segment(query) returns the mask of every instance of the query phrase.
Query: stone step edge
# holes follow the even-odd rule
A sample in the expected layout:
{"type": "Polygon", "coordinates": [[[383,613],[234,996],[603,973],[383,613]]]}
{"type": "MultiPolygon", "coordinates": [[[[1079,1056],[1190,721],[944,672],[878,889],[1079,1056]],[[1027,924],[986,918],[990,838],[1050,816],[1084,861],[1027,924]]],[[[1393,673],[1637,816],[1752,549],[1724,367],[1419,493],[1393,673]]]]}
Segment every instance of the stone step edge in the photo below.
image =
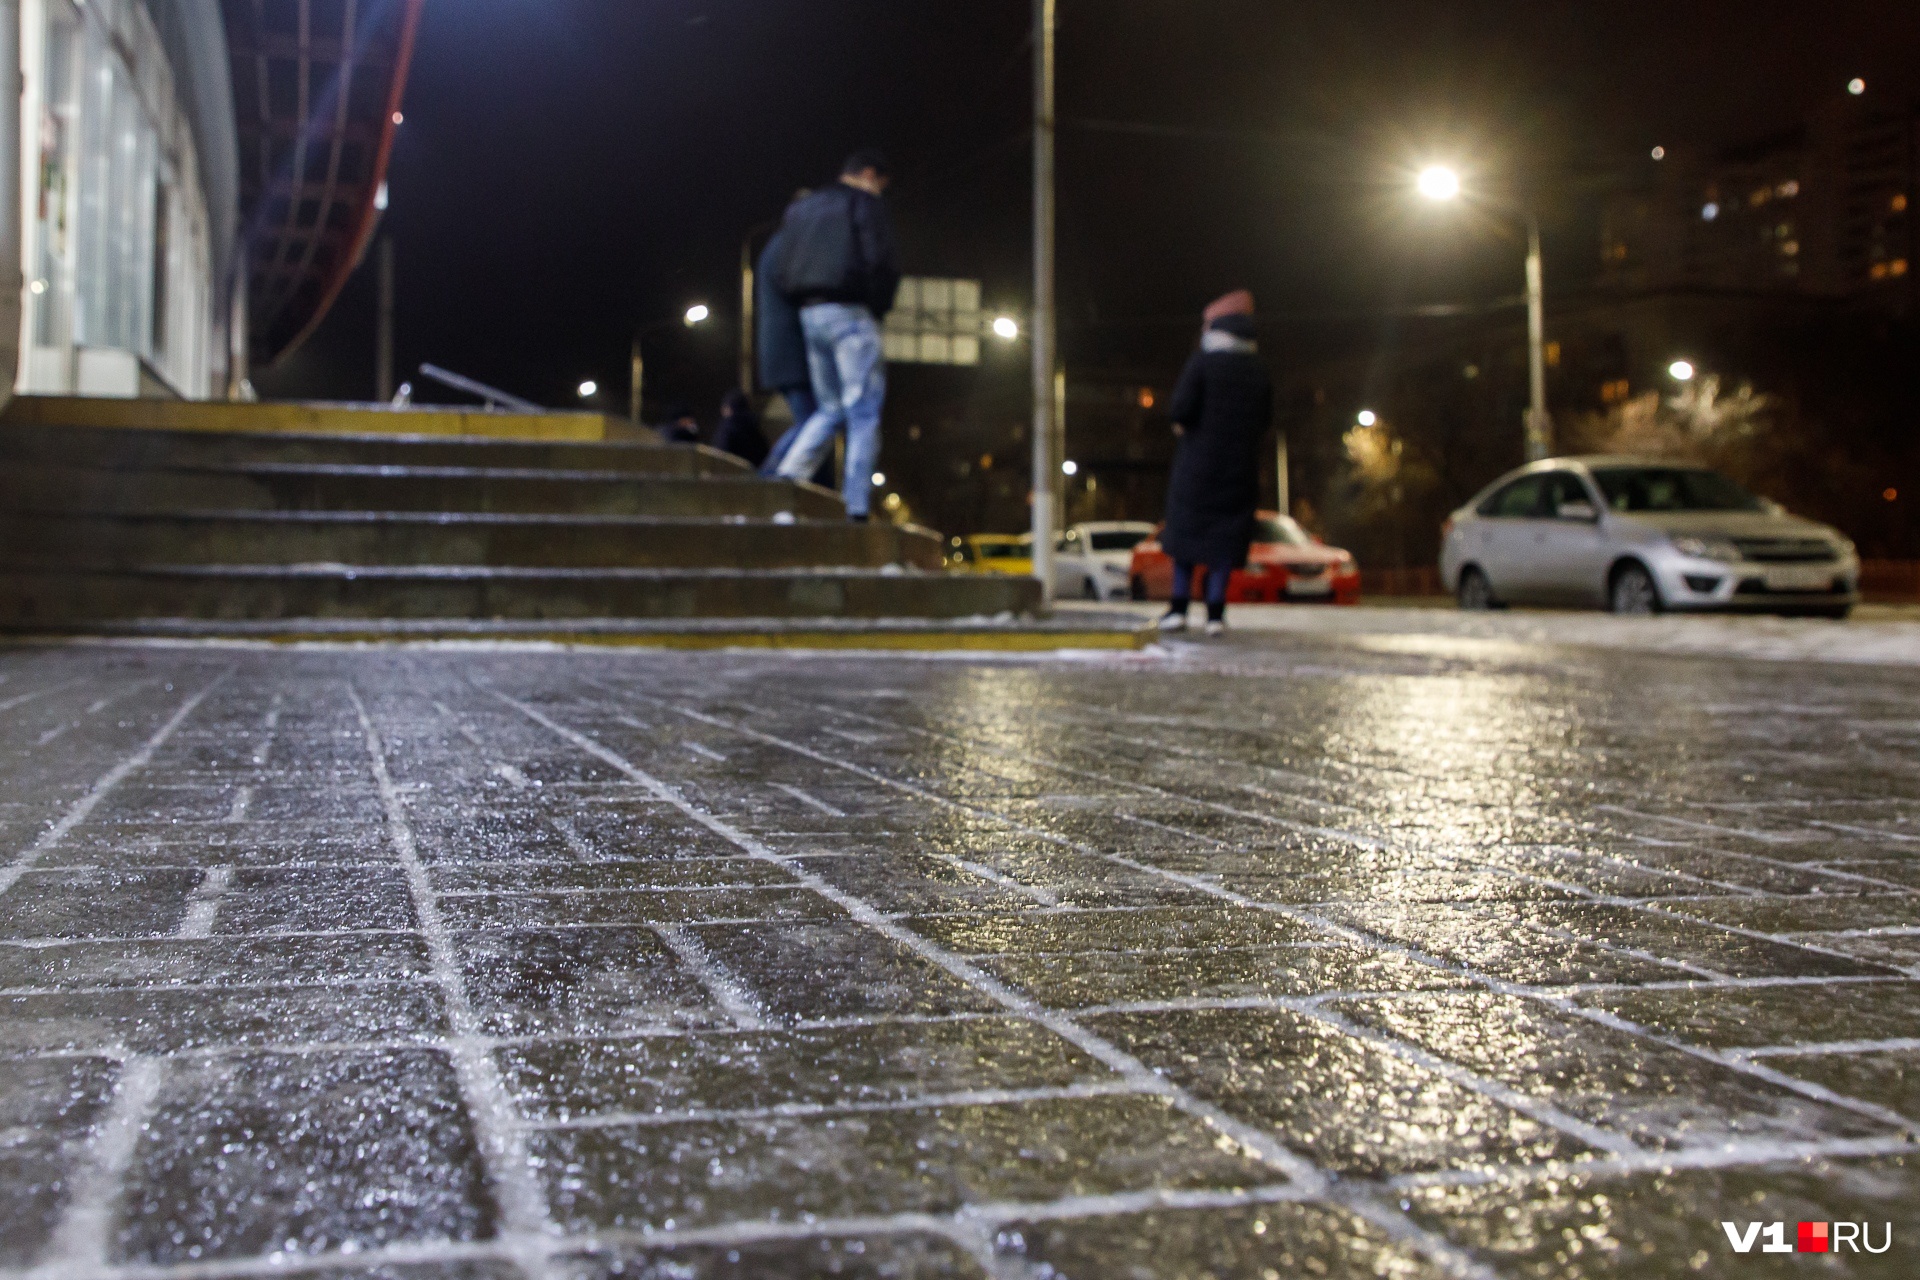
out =
{"type": "Polygon", "coordinates": [[[518,582],[559,581],[739,579],[781,581],[810,578],[941,581],[959,583],[993,582],[998,575],[963,574],[904,566],[877,567],[846,565],[796,566],[760,569],[609,566],[601,567],[456,565],[354,565],[324,562],[297,564],[153,564],[124,566],[67,564],[57,566],[19,565],[0,559],[0,577],[53,577],[190,578],[206,580],[317,580],[407,582],[518,582]]]}
{"type": "MultiPolygon", "coordinates": [[[[770,532],[789,529],[857,529],[844,517],[794,516],[788,519],[739,515],[687,516],[558,512],[393,511],[333,509],[221,508],[146,509],[131,511],[82,507],[27,510],[0,506],[0,520],[13,519],[143,522],[168,521],[203,523],[239,522],[268,524],[466,526],[590,527],[696,529],[716,527],[751,528],[770,532]]],[[[938,532],[916,525],[895,526],[904,535],[942,541],[938,532]]]]}
{"type": "Polygon", "coordinates": [[[112,467],[88,459],[72,463],[34,460],[26,465],[45,471],[108,476],[172,477],[185,475],[248,478],[327,478],[413,480],[537,480],[589,484],[630,483],[674,483],[690,485],[753,484],[816,488],[808,482],[766,477],[745,469],[736,472],[692,474],[652,471],[584,470],[571,468],[440,466],[412,464],[273,462],[132,464],[112,467]]]}
{"type": "Polygon", "coordinates": [[[687,649],[733,648],[996,652],[1041,652],[1067,650],[1131,651],[1147,647],[1157,635],[1154,628],[1129,615],[1080,615],[1072,618],[1024,619],[1008,615],[943,620],[806,618],[659,620],[597,619],[543,621],[286,619],[249,621],[158,619],[103,623],[71,628],[0,626],[0,643],[15,645],[80,642],[220,643],[265,646],[318,644],[402,646],[412,644],[575,646],[687,649]]]}

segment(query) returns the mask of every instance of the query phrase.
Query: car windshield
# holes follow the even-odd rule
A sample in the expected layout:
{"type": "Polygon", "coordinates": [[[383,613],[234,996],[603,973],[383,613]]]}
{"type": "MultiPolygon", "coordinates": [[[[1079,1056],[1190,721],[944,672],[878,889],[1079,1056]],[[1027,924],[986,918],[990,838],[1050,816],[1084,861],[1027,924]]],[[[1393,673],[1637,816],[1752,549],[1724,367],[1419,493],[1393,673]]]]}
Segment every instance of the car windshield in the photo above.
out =
{"type": "Polygon", "coordinates": [[[1672,467],[1611,467],[1591,470],[1612,511],[1623,512],[1757,511],[1766,509],[1762,501],[1725,476],[1705,469],[1672,467]]]}
{"type": "Polygon", "coordinates": [[[1019,541],[1008,540],[1006,541],[982,541],[977,544],[979,555],[984,558],[1021,558],[1029,554],[1024,543],[1019,541]]]}
{"type": "Polygon", "coordinates": [[[1312,538],[1290,517],[1262,517],[1257,519],[1254,542],[1304,547],[1312,545],[1312,538]]]}
{"type": "Polygon", "coordinates": [[[1094,531],[1089,534],[1089,541],[1092,550],[1096,552],[1115,552],[1128,551],[1151,535],[1145,530],[1121,530],[1119,531],[1094,531]]]}

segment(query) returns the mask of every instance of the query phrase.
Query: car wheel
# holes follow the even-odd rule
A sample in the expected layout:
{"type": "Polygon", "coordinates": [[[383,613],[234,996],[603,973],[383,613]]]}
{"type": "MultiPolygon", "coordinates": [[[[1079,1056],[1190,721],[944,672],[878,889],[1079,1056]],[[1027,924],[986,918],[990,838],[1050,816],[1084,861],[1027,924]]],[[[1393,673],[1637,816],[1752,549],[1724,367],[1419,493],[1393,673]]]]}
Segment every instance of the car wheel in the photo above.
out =
{"type": "Polygon", "coordinates": [[[1143,578],[1135,574],[1131,579],[1129,591],[1130,598],[1135,601],[1144,601],[1148,598],[1145,584],[1143,578]]]}
{"type": "Polygon", "coordinates": [[[1486,611],[1496,606],[1490,583],[1482,571],[1474,567],[1468,567],[1462,571],[1458,582],[1457,595],[1459,608],[1469,611],[1486,611]]]}
{"type": "Polygon", "coordinates": [[[1609,609],[1614,614],[1643,616],[1661,613],[1663,606],[1656,583],[1647,569],[1636,563],[1628,563],[1616,571],[1609,590],[1609,609]]]}

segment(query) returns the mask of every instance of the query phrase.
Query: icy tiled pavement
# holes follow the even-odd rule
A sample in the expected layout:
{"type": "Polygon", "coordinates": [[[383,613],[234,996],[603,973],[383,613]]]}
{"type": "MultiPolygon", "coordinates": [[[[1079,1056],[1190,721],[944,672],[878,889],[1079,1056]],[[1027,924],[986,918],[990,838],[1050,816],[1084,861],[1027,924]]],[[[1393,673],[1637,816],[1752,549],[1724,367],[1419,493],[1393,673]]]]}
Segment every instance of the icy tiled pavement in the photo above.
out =
{"type": "Polygon", "coordinates": [[[1786,1274],[1913,1275],[1920,1261],[1920,675],[1892,668],[1687,659],[1541,647],[1388,649],[1343,637],[1248,637],[1146,657],[938,661],[872,656],[88,647],[0,652],[0,1274],[171,1280],[287,1273],[400,1280],[751,1276],[1636,1276],[1786,1274]],[[1778,1258],[1733,1253],[1721,1221],[1892,1223],[1890,1252],[1778,1258]]]}

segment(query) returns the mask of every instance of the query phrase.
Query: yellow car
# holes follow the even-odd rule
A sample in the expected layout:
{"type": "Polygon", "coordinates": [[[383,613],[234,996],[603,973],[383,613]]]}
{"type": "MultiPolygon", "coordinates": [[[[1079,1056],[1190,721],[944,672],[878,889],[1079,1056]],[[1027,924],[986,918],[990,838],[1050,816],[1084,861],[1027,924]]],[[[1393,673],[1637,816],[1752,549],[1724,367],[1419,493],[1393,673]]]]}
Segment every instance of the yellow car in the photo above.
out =
{"type": "Polygon", "coordinates": [[[947,560],[948,569],[958,572],[1027,576],[1032,574],[1031,535],[978,534],[950,539],[947,560]]]}

